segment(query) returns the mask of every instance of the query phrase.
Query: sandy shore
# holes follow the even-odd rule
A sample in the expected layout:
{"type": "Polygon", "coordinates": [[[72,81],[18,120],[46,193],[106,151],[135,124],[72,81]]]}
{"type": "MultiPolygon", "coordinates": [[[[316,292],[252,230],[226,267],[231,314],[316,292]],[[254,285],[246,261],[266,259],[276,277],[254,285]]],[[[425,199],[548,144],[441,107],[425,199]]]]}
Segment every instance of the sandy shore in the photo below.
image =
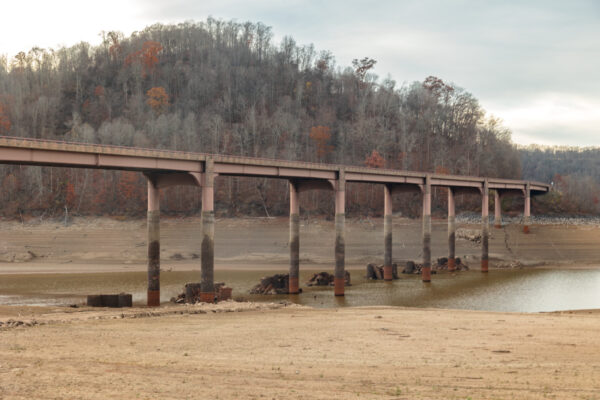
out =
{"type": "MultiPolygon", "coordinates": [[[[277,304],[225,303],[217,305],[163,306],[158,309],[137,308],[122,310],[52,307],[0,306],[0,399],[62,398],[103,399],[109,398],[176,399],[187,398],[230,399],[591,399],[600,398],[600,312],[594,311],[530,314],[387,307],[321,309],[277,304]]],[[[77,220],[69,227],[51,223],[33,224],[3,223],[0,228],[0,274],[22,274],[145,271],[145,221],[116,221],[102,218],[77,220]]],[[[492,269],[517,261],[522,265],[561,268],[588,268],[598,265],[600,229],[594,226],[533,226],[531,235],[521,234],[519,225],[491,231],[490,252],[492,269]]],[[[287,219],[218,220],[216,227],[216,270],[285,269],[288,261],[287,219]]],[[[165,219],[161,225],[163,269],[170,271],[198,270],[200,221],[193,219],[165,219]]],[[[348,269],[364,268],[366,262],[382,262],[383,230],[380,220],[348,221],[346,243],[348,269]]],[[[333,266],[333,222],[304,220],[301,229],[301,268],[325,269],[333,266]]],[[[394,225],[394,260],[420,259],[420,221],[398,219],[394,225]]],[[[457,241],[457,255],[477,269],[480,245],[464,239],[457,241]]],[[[446,252],[445,221],[433,221],[433,257],[443,257],[446,252]]],[[[476,225],[462,225],[462,229],[477,229],[476,225]]]]}
{"type": "Polygon", "coordinates": [[[34,318],[45,325],[0,329],[0,399],[55,398],[105,399],[110,398],[178,399],[185,398],[230,399],[514,399],[593,399],[600,397],[600,321],[598,313],[518,314],[424,309],[405,309],[386,307],[318,310],[300,307],[255,310],[249,305],[244,312],[224,312],[236,305],[220,305],[219,313],[206,306],[161,307],[162,316],[146,318],[147,309],[119,311],[76,310],[67,314],[61,309],[26,310],[20,318],[29,321],[34,318]]]}

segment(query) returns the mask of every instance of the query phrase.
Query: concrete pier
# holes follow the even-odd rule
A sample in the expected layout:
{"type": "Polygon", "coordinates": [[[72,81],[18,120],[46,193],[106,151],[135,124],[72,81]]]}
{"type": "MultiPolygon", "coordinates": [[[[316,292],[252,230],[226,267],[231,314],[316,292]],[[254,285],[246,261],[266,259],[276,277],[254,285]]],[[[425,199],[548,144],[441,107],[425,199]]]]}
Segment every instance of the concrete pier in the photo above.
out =
{"type": "Polygon", "coordinates": [[[299,237],[299,212],[298,189],[296,185],[291,181],[289,185],[290,201],[290,211],[289,232],[290,236],[289,240],[290,252],[289,283],[289,294],[299,294],[299,250],[300,246],[299,237]]]}
{"type": "Polygon", "coordinates": [[[448,189],[448,271],[454,271],[456,267],[455,256],[455,234],[456,230],[455,221],[455,208],[454,191],[450,186],[448,189]]]}
{"type": "Polygon", "coordinates": [[[494,193],[494,205],[495,209],[494,222],[494,227],[498,229],[502,228],[501,202],[502,197],[500,194],[499,190],[495,190],[494,193]]]}
{"type": "Polygon", "coordinates": [[[423,225],[422,229],[423,251],[422,280],[424,282],[431,282],[431,178],[428,174],[425,180],[425,184],[422,189],[423,193],[423,206],[422,221],[423,225]]]}
{"type": "Polygon", "coordinates": [[[530,184],[531,183],[527,182],[526,187],[524,193],[525,198],[524,205],[523,232],[527,234],[528,232],[529,234],[530,216],[531,203],[530,194],[530,184]]]}
{"type": "Polygon", "coordinates": [[[202,232],[201,255],[201,286],[200,297],[203,302],[214,302],[215,293],[214,286],[214,176],[213,161],[208,158],[205,162],[205,169],[202,175],[202,211],[201,216],[202,232]]]}
{"type": "Polygon", "coordinates": [[[482,244],[481,267],[481,272],[488,272],[489,254],[488,256],[489,246],[489,188],[488,181],[485,179],[482,191],[482,244]]]}
{"type": "Polygon", "coordinates": [[[384,276],[384,280],[389,281],[393,281],[392,260],[392,198],[390,188],[386,185],[384,185],[384,265],[383,270],[384,276]]]}
{"type": "Polygon", "coordinates": [[[336,261],[334,276],[334,292],[335,296],[344,296],[345,286],[345,201],[345,172],[343,169],[339,171],[338,178],[335,183],[335,230],[336,234],[335,243],[335,263],[336,261]]]}
{"type": "Polygon", "coordinates": [[[148,307],[155,307],[160,305],[160,222],[159,199],[160,191],[149,177],[147,180],[148,192],[147,227],[148,263],[147,273],[148,275],[147,300],[148,307]]]}

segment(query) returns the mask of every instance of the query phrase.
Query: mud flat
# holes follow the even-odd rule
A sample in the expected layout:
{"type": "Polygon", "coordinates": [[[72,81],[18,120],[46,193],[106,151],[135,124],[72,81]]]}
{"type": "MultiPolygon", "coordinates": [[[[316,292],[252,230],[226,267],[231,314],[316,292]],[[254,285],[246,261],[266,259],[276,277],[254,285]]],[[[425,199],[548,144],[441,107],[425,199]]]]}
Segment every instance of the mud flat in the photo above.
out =
{"type": "Polygon", "coordinates": [[[216,306],[166,306],[158,310],[136,309],[121,311],[30,307],[15,313],[15,307],[0,307],[0,321],[14,320],[37,321],[35,325],[0,329],[0,399],[53,398],[103,399],[107,398],[332,399],[366,398],[374,399],[592,399],[600,395],[600,315],[592,310],[575,313],[528,314],[380,307],[320,310],[297,306],[285,306],[256,308],[231,304],[216,306]]]}

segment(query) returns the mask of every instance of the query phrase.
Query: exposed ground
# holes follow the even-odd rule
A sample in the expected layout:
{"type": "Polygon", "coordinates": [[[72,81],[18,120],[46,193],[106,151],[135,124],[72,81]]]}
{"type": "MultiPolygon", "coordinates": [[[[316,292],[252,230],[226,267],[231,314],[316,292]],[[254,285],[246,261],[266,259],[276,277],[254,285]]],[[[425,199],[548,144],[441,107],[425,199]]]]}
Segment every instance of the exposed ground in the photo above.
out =
{"type": "MultiPolygon", "coordinates": [[[[129,310],[121,319],[121,312],[78,310],[74,315],[47,308],[48,315],[29,309],[44,325],[0,329],[0,398],[13,399],[52,398],[104,399],[109,398],[178,399],[184,398],[229,399],[528,399],[595,399],[600,397],[600,317],[597,313],[561,314],[516,314],[464,311],[405,309],[386,307],[318,310],[297,307],[230,313],[213,313],[208,306],[179,306],[179,310],[209,313],[172,315],[173,305],[162,309],[163,316],[144,318],[147,309],[129,310]]],[[[29,322],[30,315],[18,317],[29,322]]],[[[221,311],[233,306],[221,305],[221,311]]]]}
{"type": "MultiPolygon", "coordinates": [[[[600,313],[593,311],[545,314],[524,314],[386,307],[325,309],[278,305],[225,303],[220,305],[166,306],[156,309],[135,308],[127,311],[56,307],[0,307],[0,399],[63,398],[104,399],[108,398],[313,399],[546,399],[600,399],[600,313]]],[[[0,273],[89,272],[145,269],[145,221],[79,220],[69,227],[48,223],[23,225],[13,222],[0,224],[0,252],[6,261],[0,265],[0,273]]],[[[542,265],[566,268],[597,265],[600,230],[594,226],[543,226],[532,226],[532,234],[524,236],[516,225],[493,231],[490,249],[493,265],[506,265],[516,260],[528,265],[542,265]]],[[[216,268],[279,268],[287,264],[287,219],[217,220],[216,231],[216,268]]],[[[171,220],[162,223],[163,267],[185,270],[198,265],[200,220],[171,220]]],[[[358,266],[382,260],[383,232],[380,220],[348,221],[346,245],[348,264],[358,266]]],[[[333,222],[310,219],[301,226],[302,264],[332,265],[333,258],[333,222]]],[[[420,221],[397,219],[394,229],[395,259],[420,259],[420,221]]],[[[434,258],[446,255],[445,223],[434,220],[433,233],[434,258]]],[[[468,240],[459,240],[456,254],[477,266],[480,246],[468,240]]],[[[462,229],[476,229],[477,225],[462,225],[462,229]]]]}
{"type": "MultiPolygon", "coordinates": [[[[33,221],[23,224],[12,221],[3,221],[0,225],[0,273],[73,272],[94,272],[128,270],[145,270],[146,244],[146,220],[121,221],[105,218],[77,219],[69,227],[53,222],[37,223],[33,221]]],[[[563,267],[596,265],[600,257],[597,245],[600,241],[600,227],[583,225],[534,225],[529,235],[523,234],[519,225],[509,225],[501,229],[491,229],[490,250],[491,266],[505,266],[516,260],[525,265],[557,265],[563,267]]],[[[218,219],[215,228],[215,248],[216,268],[281,268],[289,263],[288,239],[289,233],[287,218],[218,219]]],[[[163,269],[188,270],[199,266],[201,227],[199,218],[165,219],[161,223],[161,254],[163,269]]],[[[346,229],[346,265],[364,267],[368,262],[383,262],[383,228],[381,219],[347,220],[346,229]]],[[[322,218],[312,218],[301,222],[301,264],[333,266],[334,230],[333,221],[327,221],[322,218]]],[[[419,220],[395,218],[393,233],[394,260],[421,260],[421,224],[419,220]]],[[[432,250],[433,258],[447,256],[447,228],[444,220],[433,220],[432,250]]],[[[476,266],[480,255],[480,244],[458,238],[456,255],[476,266]]],[[[458,223],[458,230],[478,230],[478,225],[458,223]]]]}

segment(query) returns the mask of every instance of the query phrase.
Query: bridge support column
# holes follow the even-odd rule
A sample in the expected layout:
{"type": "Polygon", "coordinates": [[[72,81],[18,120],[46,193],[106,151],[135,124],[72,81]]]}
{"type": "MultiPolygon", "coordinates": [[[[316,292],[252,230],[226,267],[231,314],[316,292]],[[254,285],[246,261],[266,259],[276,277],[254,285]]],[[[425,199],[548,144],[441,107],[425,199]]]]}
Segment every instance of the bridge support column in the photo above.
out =
{"type": "Polygon", "coordinates": [[[344,170],[340,170],[335,190],[335,229],[336,233],[335,244],[335,258],[334,289],[334,296],[344,296],[345,288],[345,205],[345,174],[344,170]]]}
{"type": "Polygon", "coordinates": [[[201,301],[210,303],[214,302],[215,295],[214,284],[214,183],[213,160],[207,159],[205,162],[205,170],[202,175],[202,211],[201,216],[202,232],[201,255],[201,284],[200,295],[201,301]]]}
{"type": "Polygon", "coordinates": [[[525,198],[524,205],[523,232],[527,234],[528,232],[529,234],[530,216],[530,209],[531,205],[530,194],[530,185],[531,184],[527,183],[524,195],[525,198]]]}
{"type": "Polygon", "coordinates": [[[455,207],[454,192],[452,188],[448,186],[448,271],[454,271],[456,267],[455,256],[455,234],[456,230],[455,221],[455,207]]]}
{"type": "Polygon", "coordinates": [[[289,282],[289,294],[299,294],[299,206],[297,186],[291,181],[289,185],[290,195],[290,239],[289,237],[290,255],[289,282]]]}
{"type": "Polygon", "coordinates": [[[147,178],[148,194],[147,225],[148,266],[147,269],[148,280],[147,295],[147,306],[152,307],[156,307],[160,305],[160,222],[159,199],[160,192],[151,178],[147,178]]]}
{"type": "Polygon", "coordinates": [[[485,179],[482,191],[482,244],[481,267],[481,272],[488,272],[489,256],[488,257],[489,243],[489,190],[488,181],[485,179]]]}
{"type": "Polygon", "coordinates": [[[384,280],[389,281],[393,281],[392,256],[392,198],[390,188],[386,185],[384,185],[384,271],[384,280]]]}
{"type": "Polygon", "coordinates": [[[422,279],[423,282],[431,282],[431,185],[430,176],[428,175],[425,180],[425,184],[423,188],[423,208],[422,221],[423,225],[422,230],[423,252],[422,279]]]}
{"type": "Polygon", "coordinates": [[[502,224],[501,203],[501,196],[499,191],[495,189],[494,194],[494,202],[495,210],[494,223],[494,227],[498,229],[502,228],[502,224]]]}

